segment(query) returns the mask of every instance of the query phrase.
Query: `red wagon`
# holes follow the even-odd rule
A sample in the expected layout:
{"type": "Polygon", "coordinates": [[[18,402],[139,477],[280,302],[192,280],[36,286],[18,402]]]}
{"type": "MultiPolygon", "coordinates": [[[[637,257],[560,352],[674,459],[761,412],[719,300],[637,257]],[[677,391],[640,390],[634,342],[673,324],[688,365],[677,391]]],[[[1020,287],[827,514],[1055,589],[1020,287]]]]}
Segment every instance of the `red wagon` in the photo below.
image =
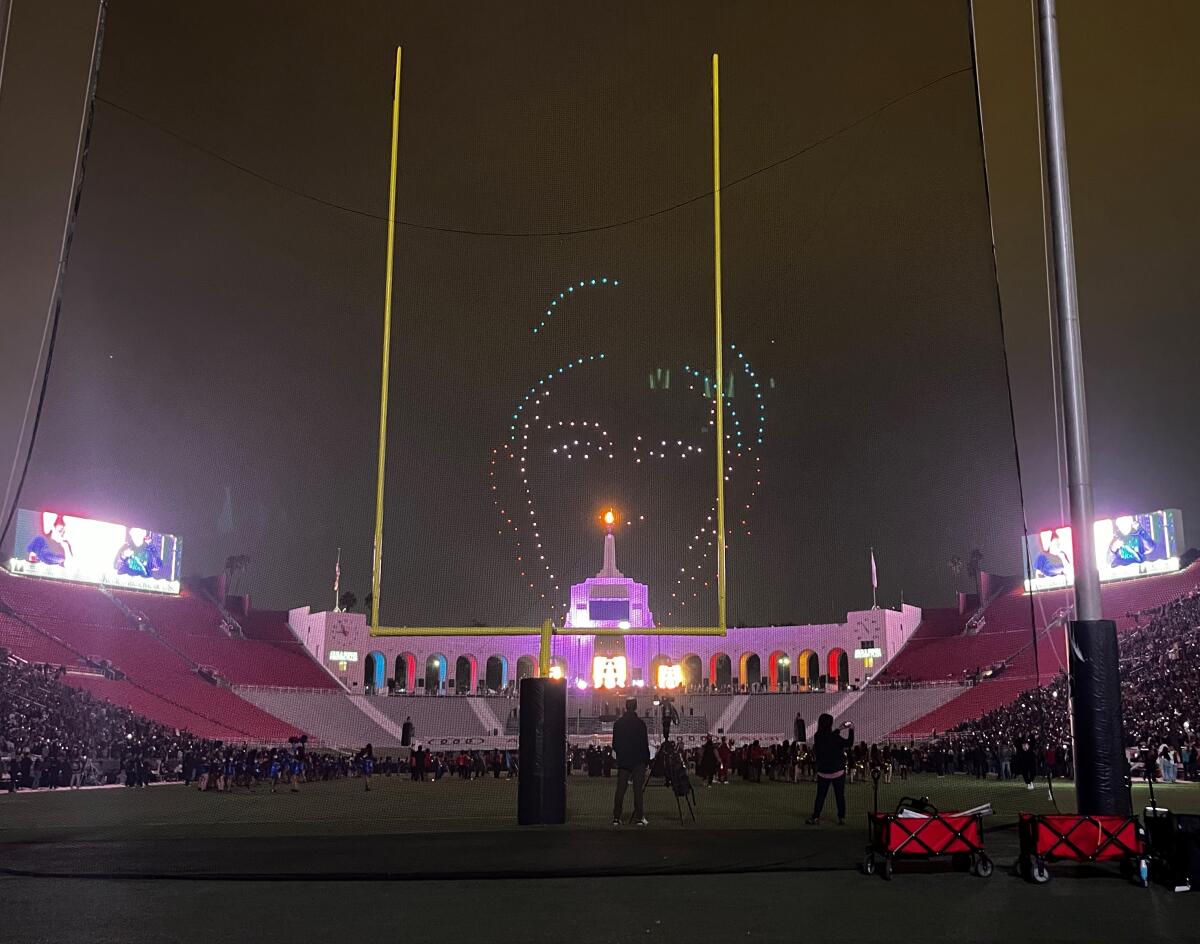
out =
{"type": "Polygon", "coordinates": [[[984,850],[982,814],[940,813],[933,812],[928,815],[912,816],[876,812],[868,813],[869,843],[862,870],[868,875],[879,871],[886,880],[891,880],[894,861],[898,859],[928,859],[945,856],[960,858],[966,861],[972,874],[982,877],[991,876],[994,866],[984,850]]]}
{"type": "Polygon", "coordinates": [[[1149,869],[1143,830],[1137,818],[1117,815],[1023,814],[1019,818],[1020,855],[1017,865],[1019,873],[1033,883],[1045,883],[1051,878],[1046,864],[1057,859],[1081,862],[1118,861],[1124,874],[1144,887],[1148,884],[1149,869]]]}

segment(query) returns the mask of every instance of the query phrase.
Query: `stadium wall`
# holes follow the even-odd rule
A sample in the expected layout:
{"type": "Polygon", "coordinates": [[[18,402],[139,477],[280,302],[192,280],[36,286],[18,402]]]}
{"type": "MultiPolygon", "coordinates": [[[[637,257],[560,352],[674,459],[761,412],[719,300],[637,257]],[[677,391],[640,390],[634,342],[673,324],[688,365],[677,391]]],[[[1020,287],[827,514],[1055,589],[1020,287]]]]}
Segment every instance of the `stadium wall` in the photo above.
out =
{"type": "MultiPolygon", "coordinates": [[[[905,644],[922,620],[922,609],[905,604],[899,611],[885,608],[850,612],[843,623],[764,627],[731,627],[725,637],[629,635],[623,639],[630,678],[653,682],[652,670],[662,661],[678,664],[691,657],[699,658],[702,679],[712,684],[714,660],[722,654],[730,659],[732,679],[735,684],[752,684],[766,677],[773,688],[770,659],[776,652],[787,656],[790,662],[786,677],[790,688],[793,675],[802,688],[806,687],[799,657],[812,651],[818,657],[820,676],[830,676],[830,657],[845,651],[849,665],[846,685],[861,685],[878,673],[905,644]],[[746,676],[747,656],[758,656],[758,679],[746,676]],[[869,640],[880,655],[856,657],[856,652],[869,640]]],[[[402,680],[407,691],[421,688],[430,659],[442,660],[441,689],[451,691],[460,657],[471,666],[472,693],[485,680],[489,658],[501,661],[504,683],[517,679],[519,665],[536,672],[539,637],[535,634],[517,637],[489,637],[484,627],[479,637],[372,637],[364,614],[348,612],[312,612],[306,606],[289,612],[289,626],[311,655],[352,693],[365,692],[377,678],[379,688],[387,678],[402,680]],[[383,671],[379,673],[375,660],[382,659],[383,671]]],[[[595,636],[566,634],[554,637],[552,651],[554,662],[573,683],[579,678],[591,685],[595,636]]]]}

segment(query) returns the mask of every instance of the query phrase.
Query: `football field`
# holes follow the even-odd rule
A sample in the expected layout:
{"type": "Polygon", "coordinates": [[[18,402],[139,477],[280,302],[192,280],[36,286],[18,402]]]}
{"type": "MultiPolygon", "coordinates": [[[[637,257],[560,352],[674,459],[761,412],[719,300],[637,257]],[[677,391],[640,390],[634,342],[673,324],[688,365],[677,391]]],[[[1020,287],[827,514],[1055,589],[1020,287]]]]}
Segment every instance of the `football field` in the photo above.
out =
{"type": "MultiPolygon", "coordinates": [[[[61,926],[46,915],[68,909],[75,939],[116,944],[209,939],[291,941],[308,937],[332,915],[347,936],[407,940],[414,920],[427,930],[484,937],[494,942],[652,942],[670,944],[733,940],[792,941],[815,934],[887,942],[911,936],[930,942],[1041,940],[1186,940],[1196,902],[1159,887],[1141,889],[1120,877],[1115,866],[1054,865],[1049,885],[1030,885],[1007,870],[1017,856],[1016,811],[1052,811],[1044,784],[1029,792],[1020,784],[923,775],[881,787],[880,807],[891,810],[902,795],[927,795],[943,811],[991,802],[997,813],[986,820],[986,848],[998,866],[990,879],[971,876],[947,861],[899,866],[891,882],[860,874],[872,795],[870,784],[848,785],[848,825],[837,827],[829,807],[819,828],[806,826],[814,791],[813,784],[743,783],[697,789],[696,821],[680,825],[673,795],[657,782],[646,789],[647,828],[610,826],[614,779],[572,777],[568,784],[569,821],[565,827],[517,827],[515,780],[415,782],[397,777],[375,777],[368,793],[359,779],[302,785],[299,793],[240,790],[220,795],[172,785],[136,790],[117,788],[0,796],[0,901],[4,901],[4,942],[39,944],[60,940],[61,926]]],[[[1158,803],[1180,811],[1200,809],[1200,785],[1159,786],[1158,803]]],[[[1062,810],[1073,807],[1073,788],[1060,782],[1055,791],[1062,810]]],[[[1144,786],[1133,796],[1140,811],[1147,798],[1144,786]]]]}
{"type": "MultiPolygon", "coordinates": [[[[123,788],[43,791],[0,796],[0,842],[372,836],[415,833],[499,831],[516,829],[516,780],[487,778],[465,781],[447,776],[439,781],[412,782],[408,777],[373,777],[369,793],[359,778],[303,784],[296,794],[281,785],[275,794],[265,785],[218,794],[178,785],[162,785],[139,790],[123,788]]],[[[734,782],[709,788],[696,782],[695,824],[685,808],[682,828],[674,795],[656,779],[647,783],[645,807],[651,830],[779,830],[813,832],[802,822],[811,812],[816,787],[812,783],[734,782]]],[[[922,774],[880,785],[879,809],[893,811],[902,796],[927,797],[941,811],[954,811],[990,802],[996,813],[985,821],[986,828],[1011,824],[1019,811],[1054,812],[1044,780],[1028,792],[1020,781],[981,781],[961,775],[938,777],[922,774]]],[[[568,813],[567,830],[610,829],[615,778],[569,777],[567,787],[568,813]]],[[[1200,812],[1200,784],[1155,785],[1159,804],[1181,812],[1200,812]]],[[[870,782],[847,785],[848,832],[860,832],[874,803],[870,782]]],[[[1068,781],[1054,781],[1055,800],[1062,812],[1074,811],[1074,786],[1068,781]]],[[[1134,807],[1139,812],[1149,801],[1148,789],[1140,783],[1134,787],[1134,807]]],[[[836,829],[832,794],[827,801],[821,829],[836,829]]],[[[627,818],[632,808],[632,790],[624,799],[627,818]]]]}

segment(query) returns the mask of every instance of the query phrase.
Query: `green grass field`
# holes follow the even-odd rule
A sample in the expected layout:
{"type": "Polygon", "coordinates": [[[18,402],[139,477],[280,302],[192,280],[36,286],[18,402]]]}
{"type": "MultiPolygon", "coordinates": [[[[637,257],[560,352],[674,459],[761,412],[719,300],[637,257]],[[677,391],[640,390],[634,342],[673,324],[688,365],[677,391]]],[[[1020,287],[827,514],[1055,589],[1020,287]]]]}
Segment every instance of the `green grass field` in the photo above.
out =
{"type": "MultiPolygon", "coordinates": [[[[375,776],[369,793],[357,779],[303,785],[299,794],[260,788],[216,795],[174,785],[137,790],[117,789],[0,794],[0,842],[210,838],[356,836],[515,829],[517,782],[490,778],[468,782],[447,778],[437,782],[414,783],[406,778],[375,776]]],[[[814,784],[748,783],[737,781],[725,786],[697,787],[697,826],[712,829],[806,829],[802,821],[812,810],[814,784]]],[[[1018,811],[1053,812],[1044,783],[1027,792],[1021,782],[978,781],[962,776],[918,775],[880,787],[880,809],[893,809],[902,795],[928,796],[940,810],[957,810],[990,801],[996,812],[987,825],[1010,823],[1018,811]]],[[[572,777],[568,781],[568,829],[609,829],[615,779],[572,777]]],[[[679,829],[674,797],[658,781],[647,786],[646,811],[652,829],[679,829]]],[[[1200,812],[1200,784],[1173,784],[1155,788],[1161,804],[1180,811],[1200,812]]],[[[864,813],[873,807],[870,784],[848,784],[848,817],[852,827],[861,827],[864,813]]],[[[1057,804],[1065,813],[1074,809],[1074,789],[1068,781],[1055,782],[1057,804]]],[[[1133,795],[1138,812],[1149,801],[1145,786],[1137,786],[1133,795]]],[[[832,823],[835,815],[830,795],[824,814],[825,823],[832,823]]],[[[631,809],[632,795],[626,797],[626,815],[631,809]]]]}
{"type": "MultiPolygon", "coordinates": [[[[335,920],[344,937],[380,936],[392,914],[403,934],[412,915],[432,917],[441,929],[527,944],[725,941],[789,941],[813,935],[891,941],[906,931],[930,942],[1041,940],[1187,940],[1192,901],[1159,887],[1146,891],[1121,878],[1115,865],[1055,865],[1056,880],[1036,887],[1008,873],[1018,851],[1016,830],[988,831],[985,846],[998,867],[990,880],[973,877],[949,861],[906,864],[891,882],[860,875],[871,786],[849,785],[849,825],[807,827],[813,784],[741,783],[698,790],[697,823],[679,827],[673,797],[657,782],[647,790],[648,830],[609,825],[614,780],[574,777],[568,782],[569,823],[565,829],[517,828],[515,781],[425,782],[376,777],[369,794],[358,779],[305,785],[299,794],[243,791],[218,795],[179,786],[0,795],[0,901],[4,901],[2,941],[46,943],[61,936],[61,927],[47,920],[47,902],[69,902],[77,936],[103,944],[140,944],[207,939],[297,940],[335,920]]],[[[990,800],[998,811],[986,826],[1010,825],[1017,810],[1050,811],[1044,787],[921,775],[882,788],[880,802],[887,809],[903,794],[925,794],[947,811],[990,800]]],[[[1180,810],[1200,810],[1200,785],[1178,784],[1159,788],[1159,803],[1180,810]]],[[[1073,808],[1073,788],[1057,784],[1059,807],[1073,808]]],[[[1140,810],[1148,796],[1140,786],[1133,797],[1140,810]]]]}

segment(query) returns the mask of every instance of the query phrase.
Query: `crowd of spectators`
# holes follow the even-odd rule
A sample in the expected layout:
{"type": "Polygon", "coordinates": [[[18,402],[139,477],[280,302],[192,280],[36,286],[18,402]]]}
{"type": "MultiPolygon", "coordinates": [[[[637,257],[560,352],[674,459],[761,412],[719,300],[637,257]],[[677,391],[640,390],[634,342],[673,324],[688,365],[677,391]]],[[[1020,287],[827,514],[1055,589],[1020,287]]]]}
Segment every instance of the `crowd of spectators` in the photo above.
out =
{"type": "MultiPolygon", "coordinates": [[[[1160,606],[1126,615],[1134,620],[1135,626],[1120,637],[1120,669],[1123,721],[1128,755],[1138,774],[1147,755],[1157,759],[1156,776],[1163,780],[1198,779],[1200,703],[1200,587],[1160,606]]],[[[1026,692],[1014,702],[961,725],[948,734],[946,742],[972,755],[982,752],[992,758],[1024,738],[1038,744],[1043,765],[1052,773],[1070,774],[1070,732],[1066,677],[1061,675],[1050,684],[1026,692]]]]}
{"type": "MultiPolygon", "coordinates": [[[[181,780],[219,791],[285,781],[295,788],[299,783],[361,775],[362,768],[344,755],[306,751],[302,743],[276,748],[233,747],[162,726],[64,683],[62,667],[26,664],[0,653],[0,789],[76,787],[115,782],[135,787],[159,780],[181,780]]],[[[1157,778],[1200,780],[1200,775],[1200,618],[1199,588],[1160,606],[1128,615],[1136,625],[1120,638],[1120,673],[1126,741],[1135,772],[1152,757],[1157,778]]],[[[887,779],[922,772],[1008,779],[1019,773],[1021,744],[1030,743],[1040,775],[1072,777],[1066,680],[1061,675],[1048,685],[1027,691],[1017,700],[932,739],[904,745],[856,744],[848,753],[850,780],[865,779],[873,766],[887,779]]],[[[771,743],[739,743],[724,737],[681,749],[681,756],[707,785],[726,783],[734,776],[749,782],[809,780],[815,775],[810,745],[803,737],[771,743]]],[[[424,748],[372,761],[373,772],[439,780],[448,774],[463,779],[516,774],[516,755],[509,751],[432,752],[424,748]]],[[[573,748],[568,757],[569,773],[610,777],[614,765],[610,748],[573,748]]]]}
{"type": "MultiPolygon", "coordinates": [[[[670,689],[659,689],[655,686],[636,683],[604,691],[619,702],[628,697],[637,697],[666,690],[676,695],[779,694],[818,693],[859,690],[860,686],[857,682],[840,683],[822,676],[812,681],[786,681],[777,687],[765,677],[758,683],[741,683],[736,678],[723,684],[705,682],[681,685],[670,689]]],[[[385,692],[389,697],[404,698],[423,698],[427,696],[455,697],[459,696],[501,698],[512,700],[519,698],[519,680],[510,680],[497,690],[480,680],[474,689],[453,686],[446,680],[437,685],[422,686],[412,691],[388,678],[385,692]]],[[[998,672],[1003,666],[998,665],[985,670],[977,669],[975,676],[965,671],[959,676],[937,681],[905,679],[887,682],[889,688],[919,688],[950,684],[962,686],[974,684],[981,673],[998,672]]],[[[365,695],[383,694],[385,689],[368,684],[364,690],[365,695]]]]}
{"type": "Polygon", "coordinates": [[[0,653],[0,791],[71,788],[117,784],[135,788],[158,782],[181,781],[205,791],[228,792],[269,784],[273,790],[282,784],[295,791],[303,784],[373,774],[410,776],[415,780],[439,780],[448,775],[464,779],[516,775],[516,753],[505,751],[430,751],[422,747],[405,755],[373,757],[369,767],[345,753],[307,750],[306,739],[296,738],[290,744],[273,747],[227,744],[165,727],[64,683],[65,667],[29,664],[0,653]]]}
{"type": "Polygon", "coordinates": [[[920,689],[947,686],[969,687],[976,684],[983,679],[997,675],[1005,669],[1004,663],[998,663],[985,667],[977,667],[971,670],[963,670],[958,676],[950,675],[943,679],[914,679],[908,675],[887,675],[875,681],[872,687],[877,688],[902,689],[920,689]]]}
{"type": "Polygon", "coordinates": [[[503,776],[510,779],[515,777],[519,771],[518,755],[516,751],[495,749],[484,750],[432,751],[420,746],[409,754],[407,760],[398,760],[394,767],[395,772],[409,774],[413,780],[420,781],[428,780],[439,781],[448,776],[464,780],[475,780],[488,777],[499,779],[503,776]]]}
{"type": "MultiPolygon", "coordinates": [[[[963,739],[940,738],[928,742],[895,744],[858,742],[847,751],[847,771],[850,782],[869,782],[872,769],[877,767],[884,783],[906,780],[911,773],[926,773],[942,777],[953,774],[965,774],[982,778],[992,774],[1001,779],[1013,779],[1013,751],[1002,751],[995,755],[978,753],[963,739]]],[[[733,778],[752,783],[767,781],[799,783],[813,780],[817,774],[813,746],[809,741],[791,740],[764,743],[758,740],[740,743],[732,738],[708,738],[704,744],[680,749],[684,762],[708,785],[729,783],[733,778]]]]}
{"type": "Polygon", "coordinates": [[[164,727],[62,682],[67,670],[60,666],[28,664],[0,654],[0,784],[7,789],[77,787],[128,781],[136,783],[162,776],[163,766],[179,759],[184,750],[206,743],[195,736],[164,727]]]}
{"type": "Polygon", "coordinates": [[[488,777],[515,776],[517,769],[516,753],[496,750],[431,751],[420,745],[408,753],[376,757],[370,744],[352,755],[342,752],[308,751],[303,739],[293,739],[291,746],[270,748],[216,746],[204,753],[184,752],[178,776],[187,784],[194,784],[202,791],[232,792],[240,789],[251,790],[268,785],[273,793],[280,785],[287,785],[292,792],[298,792],[301,784],[350,778],[370,779],[373,775],[410,777],[415,781],[439,781],[447,777],[470,780],[488,777]]]}

